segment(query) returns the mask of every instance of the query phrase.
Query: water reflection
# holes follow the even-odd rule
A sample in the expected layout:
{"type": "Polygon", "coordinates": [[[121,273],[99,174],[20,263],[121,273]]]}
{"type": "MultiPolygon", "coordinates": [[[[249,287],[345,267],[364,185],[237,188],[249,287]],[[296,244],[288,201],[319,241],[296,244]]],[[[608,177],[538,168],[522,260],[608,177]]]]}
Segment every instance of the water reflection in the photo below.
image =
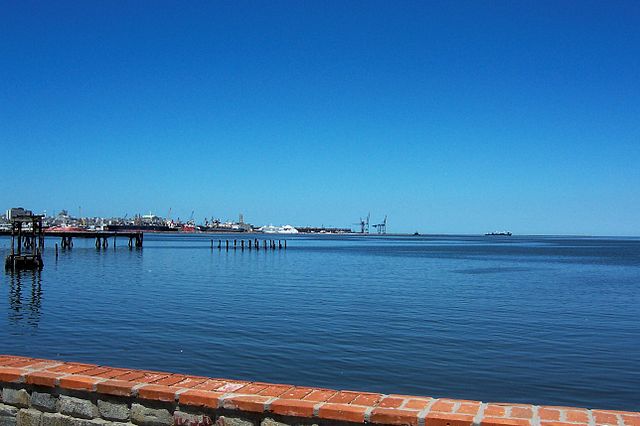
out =
{"type": "Polygon", "coordinates": [[[37,270],[7,272],[9,280],[9,320],[14,323],[25,321],[28,326],[37,327],[39,323],[41,312],[42,295],[41,276],[41,271],[37,270]]]}

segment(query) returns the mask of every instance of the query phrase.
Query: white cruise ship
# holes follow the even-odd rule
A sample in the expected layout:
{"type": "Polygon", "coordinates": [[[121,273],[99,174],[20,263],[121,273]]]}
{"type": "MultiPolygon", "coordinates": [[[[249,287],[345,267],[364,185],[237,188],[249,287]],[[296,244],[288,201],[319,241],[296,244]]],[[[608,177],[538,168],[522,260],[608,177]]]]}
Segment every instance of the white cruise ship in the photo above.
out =
{"type": "Polygon", "coordinates": [[[259,233],[260,232],[271,234],[296,234],[300,232],[297,229],[290,225],[279,226],[267,225],[269,226],[264,226],[258,229],[259,233]]]}

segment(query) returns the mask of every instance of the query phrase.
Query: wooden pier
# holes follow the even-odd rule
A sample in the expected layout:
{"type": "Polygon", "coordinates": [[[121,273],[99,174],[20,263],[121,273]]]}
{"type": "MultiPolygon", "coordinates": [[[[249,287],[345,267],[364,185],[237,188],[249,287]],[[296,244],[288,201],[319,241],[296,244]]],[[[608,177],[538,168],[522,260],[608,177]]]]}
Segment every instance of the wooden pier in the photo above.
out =
{"type": "Polygon", "coordinates": [[[105,248],[109,247],[109,240],[113,239],[113,246],[115,247],[117,243],[117,239],[123,239],[126,241],[129,248],[143,248],[144,233],[140,231],[131,232],[103,231],[45,231],[45,235],[51,237],[61,237],[61,248],[65,249],[69,249],[73,248],[73,238],[84,238],[95,239],[95,244],[96,248],[105,248]]]}
{"type": "MultiPolygon", "coordinates": [[[[261,247],[260,241],[262,241],[262,249],[266,251],[269,250],[287,250],[287,240],[274,240],[258,239],[240,240],[234,239],[230,245],[230,240],[224,240],[219,239],[217,242],[217,249],[222,250],[224,246],[225,251],[241,249],[239,250],[243,251],[246,249],[259,251],[261,247]]],[[[212,250],[214,247],[214,240],[210,239],[210,246],[212,250]]]]}

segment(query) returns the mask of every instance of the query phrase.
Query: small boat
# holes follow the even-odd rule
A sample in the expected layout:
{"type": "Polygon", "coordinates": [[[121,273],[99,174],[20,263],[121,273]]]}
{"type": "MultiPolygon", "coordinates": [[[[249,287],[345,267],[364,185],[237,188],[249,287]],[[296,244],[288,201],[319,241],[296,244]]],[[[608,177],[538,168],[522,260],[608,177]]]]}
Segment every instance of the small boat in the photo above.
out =
{"type": "Polygon", "coordinates": [[[512,233],[507,231],[493,231],[495,232],[486,233],[485,236],[512,236],[512,233]]]}

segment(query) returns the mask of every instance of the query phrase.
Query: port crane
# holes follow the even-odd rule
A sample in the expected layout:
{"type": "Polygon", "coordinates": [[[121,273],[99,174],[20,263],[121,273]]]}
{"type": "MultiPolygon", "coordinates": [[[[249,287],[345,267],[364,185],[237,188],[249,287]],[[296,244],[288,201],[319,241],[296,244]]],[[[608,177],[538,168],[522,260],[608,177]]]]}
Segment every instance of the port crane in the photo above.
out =
{"type": "Polygon", "coordinates": [[[387,215],[386,214],[382,223],[375,224],[371,225],[375,228],[377,228],[377,233],[380,234],[386,234],[387,219],[387,215]]]}
{"type": "Polygon", "coordinates": [[[359,222],[354,224],[359,226],[360,228],[360,233],[363,234],[368,234],[369,232],[370,212],[366,217],[365,219],[361,217],[359,222]]]}

